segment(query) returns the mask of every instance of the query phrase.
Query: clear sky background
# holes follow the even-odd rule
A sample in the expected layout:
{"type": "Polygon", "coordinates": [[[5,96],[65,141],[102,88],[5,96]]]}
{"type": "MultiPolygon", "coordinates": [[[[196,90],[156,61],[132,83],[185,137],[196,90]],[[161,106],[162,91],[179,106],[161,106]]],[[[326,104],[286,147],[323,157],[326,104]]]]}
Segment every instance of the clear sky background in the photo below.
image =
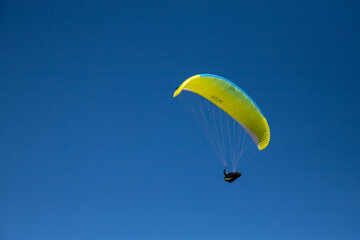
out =
{"type": "Polygon", "coordinates": [[[156,1],[18,1],[2,0],[0,4],[0,240],[157,239],[268,239],[314,239],[319,240],[360,239],[360,106],[360,1],[198,1],[194,0],[156,1]],[[247,92],[260,106],[270,125],[272,139],[267,149],[259,153],[242,170],[245,174],[233,184],[223,181],[222,165],[201,132],[172,97],[175,87],[189,77],[199,73],[210,73],[228,78],[247,92]]]}

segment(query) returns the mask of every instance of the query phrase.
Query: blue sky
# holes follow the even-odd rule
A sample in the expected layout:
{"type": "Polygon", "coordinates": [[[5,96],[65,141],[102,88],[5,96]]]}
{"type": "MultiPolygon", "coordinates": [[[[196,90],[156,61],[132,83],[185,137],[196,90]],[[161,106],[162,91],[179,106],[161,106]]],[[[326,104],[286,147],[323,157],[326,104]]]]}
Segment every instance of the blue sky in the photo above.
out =
{"type": "Polygon", "coordinates": [[[0,4],[0,240],[40,239],[225,239],[360,239],[360,155],[359,146],[360,34],[359,1],[103,1],[5,1],[0,4]],[[263,110],[271,130],[271,140],[267,149],[259,153],[242,170],[245,175],[230,185],[223,180],[221,163],[216,157],[206,139],[172,97],[175,87],[187,78],[198,73],[209,73],[224,76],[246,91],[263,110]]]}

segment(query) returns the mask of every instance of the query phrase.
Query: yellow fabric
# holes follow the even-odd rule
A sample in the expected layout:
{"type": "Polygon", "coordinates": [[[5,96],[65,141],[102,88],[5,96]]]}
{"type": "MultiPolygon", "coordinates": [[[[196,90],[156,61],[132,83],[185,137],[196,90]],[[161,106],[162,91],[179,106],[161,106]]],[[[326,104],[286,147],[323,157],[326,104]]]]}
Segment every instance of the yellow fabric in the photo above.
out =
{"type": "Polygon", "coordinates": [[[238,122],[252,138],[260,151],[266,148],[270,140],[270,130],[267,122],[261,111],[256,104],[244,91],[228,80],[218,76],[206,74],[202,74],[200,75],[196,75],[184,81],[177,89],[174,93],[173,98],[180,94],[182,90],[187,90],[197,94],[205,98],[223,110],[238,122]]]}

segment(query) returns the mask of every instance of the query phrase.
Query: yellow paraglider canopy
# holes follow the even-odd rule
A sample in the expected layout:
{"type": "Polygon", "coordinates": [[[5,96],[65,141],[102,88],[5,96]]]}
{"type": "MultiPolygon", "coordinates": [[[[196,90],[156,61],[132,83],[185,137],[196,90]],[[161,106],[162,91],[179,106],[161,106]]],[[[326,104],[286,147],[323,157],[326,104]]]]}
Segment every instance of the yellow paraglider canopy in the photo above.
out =
{"type": "Polygon", "coordinates": [[[262,150],[266,148],[270,140],[270,130],[266,119],[260,109],[252,99],[241,89],[233,83],[226,79],[215,75],[207,74],[200,74],[189,78],[182,83],[175,91],[173,97],[178,96],[182,90],[188,90],[201,96],[210,101],[229,115],[239,123],[245,130],[256,144],[259,150],[262,150]]]}

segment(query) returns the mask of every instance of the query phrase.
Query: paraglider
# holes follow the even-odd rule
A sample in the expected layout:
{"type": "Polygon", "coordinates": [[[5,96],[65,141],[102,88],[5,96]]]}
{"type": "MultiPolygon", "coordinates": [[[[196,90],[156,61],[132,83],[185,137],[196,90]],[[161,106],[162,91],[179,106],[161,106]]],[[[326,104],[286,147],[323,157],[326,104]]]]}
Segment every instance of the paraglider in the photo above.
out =
{"type": "Polygon", "coordinates": [[[242,175],[236,171],[240,161],[245,159],[246,152],[254,145],[257,147],[257,152],[264,149],[268,146],[270,139],[270,131],[267,121],[259,107],[247,93],[230,81],[222,77],[210,74],[200,74],[189,78],[182,83],[174,92],[173,97],[177,97],[180,93],[185,92],[183,98],[186,103],[183,107],[190,111],[199,122],[200,126],[209,140],[219,158],[227,169],[228,163],[232,163],[232,172],[226,172],[224,169],[225,181],[232,182],[242,175]]]}
{"type": "Polygon", "coordinates": [[[224,180],[230,183],[234,181],[242,175],[241,172],[228,172],[227,169],[224,169],[224,180]]]}

